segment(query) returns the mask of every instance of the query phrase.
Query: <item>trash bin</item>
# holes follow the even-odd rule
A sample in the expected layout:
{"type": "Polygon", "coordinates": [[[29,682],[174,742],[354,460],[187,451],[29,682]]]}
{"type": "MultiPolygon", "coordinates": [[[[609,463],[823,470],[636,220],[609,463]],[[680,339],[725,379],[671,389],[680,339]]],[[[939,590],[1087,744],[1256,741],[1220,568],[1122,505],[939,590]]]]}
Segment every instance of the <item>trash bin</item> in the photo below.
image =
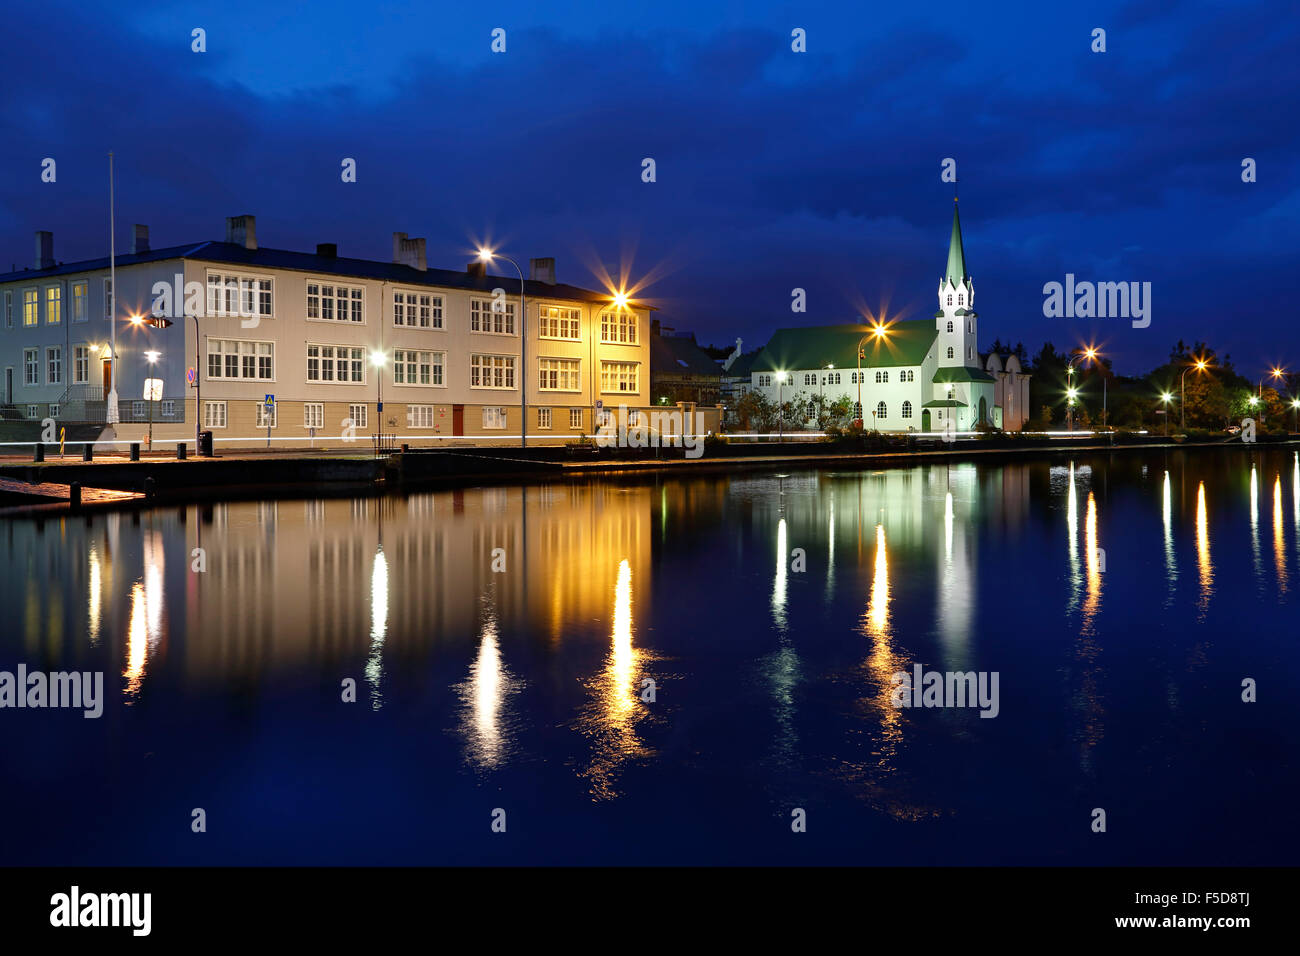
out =
{"type": "Polygon", "coordinates": [[[199,431],[198,442],[198,455],[201,457],[213,457],[213,432],[210,430],[199,431]]]}

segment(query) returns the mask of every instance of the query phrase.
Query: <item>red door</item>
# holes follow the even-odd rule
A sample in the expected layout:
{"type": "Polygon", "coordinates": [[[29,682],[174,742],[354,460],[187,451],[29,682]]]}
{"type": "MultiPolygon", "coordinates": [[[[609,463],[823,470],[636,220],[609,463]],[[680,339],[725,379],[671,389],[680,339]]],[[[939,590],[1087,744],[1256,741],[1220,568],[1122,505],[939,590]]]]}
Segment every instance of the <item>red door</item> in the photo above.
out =
{"type": "Polygon", "coordinates": [[[464,436],[464,406],[456,403],[453,407],[453,436],[464,436]]]}

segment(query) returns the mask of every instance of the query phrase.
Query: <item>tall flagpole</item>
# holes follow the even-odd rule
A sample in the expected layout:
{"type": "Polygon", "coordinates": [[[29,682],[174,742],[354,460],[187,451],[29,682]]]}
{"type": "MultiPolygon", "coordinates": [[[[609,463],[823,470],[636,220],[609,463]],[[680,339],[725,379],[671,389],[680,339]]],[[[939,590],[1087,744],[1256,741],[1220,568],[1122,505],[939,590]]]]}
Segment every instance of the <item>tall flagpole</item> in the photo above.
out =
{"type": "Polygon", "coordinates": [[[109,151],[110,179],[110,288],[108,306],[110,330],[110,389],[107,397],[106,420],[107,424],[116,424],[119,420],[117,386],[118,382],[117,361],[115,342],[116,317],[115,306],[116,285],[115,278],[115,219],[114,196],[113,153],[109,151]]]}

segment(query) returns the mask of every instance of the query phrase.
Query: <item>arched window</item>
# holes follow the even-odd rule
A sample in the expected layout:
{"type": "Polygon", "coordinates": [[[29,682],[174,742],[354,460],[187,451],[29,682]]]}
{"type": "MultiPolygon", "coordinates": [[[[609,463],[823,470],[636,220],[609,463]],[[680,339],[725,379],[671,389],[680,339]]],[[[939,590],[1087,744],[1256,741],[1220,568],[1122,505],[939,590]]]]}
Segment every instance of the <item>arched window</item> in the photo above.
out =
{"type": "Polygon", "coordinates": [[[840,372],[834,373],[835,383],[837,385],[841,384],[840,372]]]}
{"type": "Polygon", "coordinates": [[[950,319],[947,323],[947,332],[951,334],[954,330],[954,324],[950,319]]]}
{"type": "Polygon", "coordinates": [[[902,410],[901,417],[904,419],[911,419],[913,407],[911,401],[905,401],[902,406],[902,410]]]}
{"type": "Polygon", "coordinates": [[[889,374],[887,370],[882,373],[883,375],[882,381],[887,384],[889,380],[889,374]]]}
{"type": "Polygon", "coordinates": [[[954,350],[951,346],[947,348],[947,358],[951,360],[954,356],[954,350]]]}
{"type": "Polygon", "coordinates": [[[808,407],[808,418],[811,419],[815,418],[816,414],[816,402],[810,399],[808,407]]]}
{"type": "Polygon", "coordinates": [[[862,419],[862,406],[860,402],[854,402],[854,418],[858,420],[862,419]]]}
{"type": "Polygon", "coordinates": [[[960,307],[963,303],[963,297],[960,293],[957,298],[957,303],[960,307]]]}
{"type": "Polygon", "coordinates": [[[947,297],[947,305],[952,307],[953,303],[953,298],[951,294],[950,293],[947,297]]]}
{"type": "Polygon", "coordinates": [[[887,417],[886,403],[882,401],[877,404],[876,415],[878,419],[883,419],[887,417]]]}

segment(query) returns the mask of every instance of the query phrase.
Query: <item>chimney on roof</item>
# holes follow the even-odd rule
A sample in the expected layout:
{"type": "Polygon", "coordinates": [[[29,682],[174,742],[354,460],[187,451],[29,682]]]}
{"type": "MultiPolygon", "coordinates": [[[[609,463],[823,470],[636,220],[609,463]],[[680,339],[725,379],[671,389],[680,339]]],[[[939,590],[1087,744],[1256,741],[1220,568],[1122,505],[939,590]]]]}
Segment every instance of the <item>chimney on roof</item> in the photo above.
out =
{"type": "Polygon", "coordinates": [[[420,271],[427,271],[426,242],[425,238],[408,238],[405,232],[393,232],[393,260],[394,264],[406,265],[420,271]]]}
{"type": "Polygon", "coordinates": [[[535,281],[539,281],[551,285],[556,285],[555,260],[555,257],[530,258],[530,278],[535,281]]]}
{"type": "Polygon", "coordinates": [[[652,335],[658,336],[661,334],[660,329],[660,320],[656,318],[651,320],[651,331],[652,335]]]}
{"type": "Polygon", "coordinates": [[[250,250],[257,250],[255,227],[255,215],[242,215],[227,218],[226,242],[242,246],[250,250]]]}
{"type": "Polygon", "coordinates": [[[139,224],[133,225],[133,234],[131,248],[131,254],[137,254],[150,251],[149,236],[149,229],[147,225],[139,224]]]}
{"type": "Polygon", "coordinates": [[[466,270],[467,274],[481,279],[486,277],[486,262],[479,260],[474,260],[467,263],[466,270]]]}
{"type": "Polygon", "coordinates": [[[35,231],[35,255],[33,268],[39,270],[52,268],[55,264],[53,252],[53,234],[49,231],[35,231]]]}
{"type": "Polygon", "coordinates": [[[337,244],[333,243],[318,243],[316,256],[324,258],[337,258],[337,244]]]}

